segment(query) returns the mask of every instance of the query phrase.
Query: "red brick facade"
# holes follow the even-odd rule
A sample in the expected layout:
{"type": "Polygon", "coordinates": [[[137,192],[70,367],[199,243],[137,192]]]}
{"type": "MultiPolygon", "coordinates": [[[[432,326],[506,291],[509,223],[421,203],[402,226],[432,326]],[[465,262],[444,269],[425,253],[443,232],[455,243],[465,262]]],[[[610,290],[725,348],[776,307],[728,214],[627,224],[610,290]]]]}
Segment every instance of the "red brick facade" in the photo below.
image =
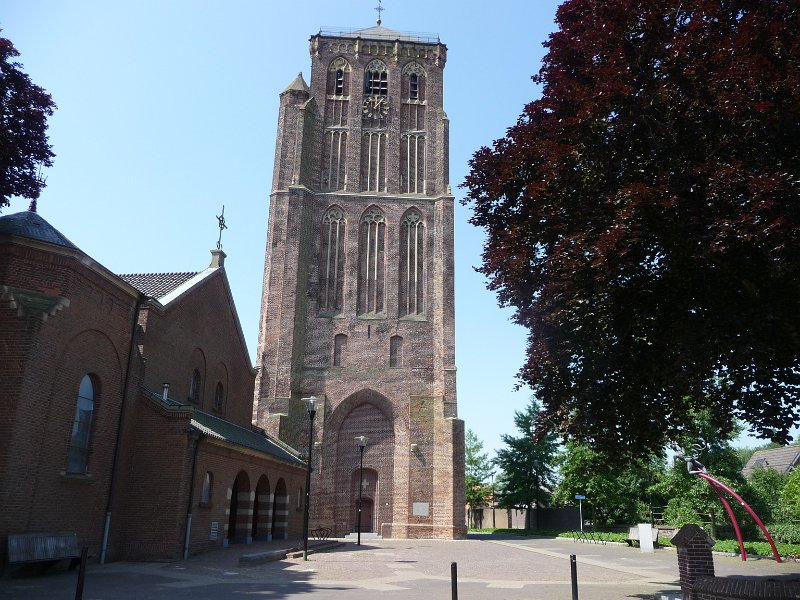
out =
{"type": "Polygon", "coordinates": [[[297,448],[307,448],[309,422],[301,398],[315,395],[323,402],[315,418],[311,525],[331,527],[338,536],[354,531],[359,472],[359,452],[354,437],[366,435],[362,494],[371,513],[361,523],[390,537],[464,537],[464,423],[457,419],[455,374],[453,258],[453,199],[448,186],[448,121],[442,103],[446,47],[436,39],[405,36],[378,26],[361,32],[314,35],[310,42],[312,64],[310,88],[300,76],[281,94],[260,322],[255,417],[258,424],[297,448]]]}
{"type": "Polygon", "coordinates": [[[0,479],[0,566],[6,561],[7,535],[28,532],[75,532],[96,558],[177,559],[183,556],[190,514],[189,553],[262,536],[300,537],[303,518],[295,505],[305,483],[305,468],[293,452],[251,427],[255,372],[250,364],[219,252],[212,265],[169,294],[152,299],[84,254],[33,212],[0,217],[0,479]],[[87,375],[92,384],[92,411],[77,411],[80,385],[87,375]],[[88,414],[88,448],[76,435],[79,414],[88,414]],[[193,370],[200,372],[196,402],[189,398],[193,370]],[[170,383],[168,399],[161,398],[163,383],[170,383]],[[203,489],[207,472],[211,485],[203,489]]]}

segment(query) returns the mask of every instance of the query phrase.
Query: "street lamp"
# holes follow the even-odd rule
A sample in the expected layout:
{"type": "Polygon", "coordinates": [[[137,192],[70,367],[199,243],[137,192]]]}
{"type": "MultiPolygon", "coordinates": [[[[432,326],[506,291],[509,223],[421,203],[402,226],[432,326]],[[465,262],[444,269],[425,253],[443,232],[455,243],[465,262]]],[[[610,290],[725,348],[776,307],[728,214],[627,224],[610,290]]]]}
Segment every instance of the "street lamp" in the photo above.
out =
{"type": "Polygon", "coordinates": [[[490,475],[491,475],[491,488],[492,494],[491,499],[492,507],[491,505],[492,511],[492,528],[494,529],[496,528],[495,515],[495,495],[494,478],[495,474],[493,470],[490,475]]]}
{"type": "Polygon", "coordinates": [[[302,401],[306,402],[309,419],[308,465],[307,466],[306,491],[303,532],[304,546],[303,558],[307,561],[308,549],[310,490],[312,466],[313,430],[313,422],[317,409],[317,399],[314,395],[306,398],[302,398],[302,401]]]}
{"type": "Polygon", "coordinates": [[[360,452],[359,490],[359,494],[357,510],[357,545],[360,546],[361,534],[362,495],[363,477],[363,455],[366,444],[366,437],[362,435],[355,438],[357,440],[360,452]]]}

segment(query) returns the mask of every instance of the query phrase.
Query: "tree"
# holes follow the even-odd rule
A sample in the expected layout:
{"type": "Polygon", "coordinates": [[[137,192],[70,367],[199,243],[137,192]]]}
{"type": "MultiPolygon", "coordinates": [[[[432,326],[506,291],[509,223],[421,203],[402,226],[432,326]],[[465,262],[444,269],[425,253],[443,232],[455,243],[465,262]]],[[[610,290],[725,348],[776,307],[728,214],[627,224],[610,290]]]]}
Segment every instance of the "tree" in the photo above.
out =
{"type": "Polygon", "coordinates": [[[795,468],[786,476],[784,484],[780,494],[782,508],[785,512],[784,517],[788,520],[796,520],[800,519],[800,469],[795,468]]]}
{"type": "Polygon", "coordinates": [[[47,137],[47,118],[51,116],[55,107],[50,95],[42,88],[32,83],[30,79],[21,69],[22,65],[12,59],[20,55],[8,39],[0,38],[0,208],[10,205],[10,198],[15,195],[36,200],[45,184],[40,175],[40,168],[52,166],[53,153],[47,137]]]}
{"type": "Polygon", "coordinates": [[[748,422],[759,435],[785,443],[800,406],[800,132],[800,14],[795,0],[704,0],[678,4],[669,0],[567,0],[557,11],[558,29],[545,45],[549,49],[535,82],[542,85],[542,97],[530,103],[507,135],[475,153],[465,184],[473,211],[471,222],[487,230],[481,269],[502,305],[515,308],[515,320],[529,330],[527,360],[519,374],[544,405],[538,433],[555,429],[565,436],[588,442],[620,461],[645,451],[656,453],[691,423],[691,410],[708,406],[716,429],[729,433],[738,417],[748,422]]]}
{"type": "Polygon", "coordinates": [[[498,504],[505,508],[524,507],[531,508],[538,505],[546,505],[549,501],[554,480],[554,462],[557,449],[557,441],[554,435],[546,435],[537,441],[533,440],[532,433],[540,412],[540,404],[533,397],[524,411],[515,411],[514,424],[521,434],[518,438],[507,434],[502,435],[501,439],[505,447],[497,451],[494,462],[503,472],[498,481],[498,504]]]}
{"type": "Polygon", "coordinates": [[[492,464],[488,457],[488,454],[483,452],[483,443],[472,430],[468,429],[465,436],[465,486],[466,504],[472,511],[485,505],[494,492],[489,484],[489,479],[492,473],[492,464]]]}
{"type": "Polygon", "coordinates": [[[605,454],[595,451],[585,444],[568,442],[558,460],[560,481],[553,497],[553,503],[562,505],[575,504],[575,494],[585,495],[586,499],[583,503],[585,515],[592,519],[596,526],[603,526],[614,523],[631,524],[645,518],[649,519],[649,509],[650,501],[648,489],[663,468],[663,459],[633,461],[621,466],[617,465],[605,454]]]}

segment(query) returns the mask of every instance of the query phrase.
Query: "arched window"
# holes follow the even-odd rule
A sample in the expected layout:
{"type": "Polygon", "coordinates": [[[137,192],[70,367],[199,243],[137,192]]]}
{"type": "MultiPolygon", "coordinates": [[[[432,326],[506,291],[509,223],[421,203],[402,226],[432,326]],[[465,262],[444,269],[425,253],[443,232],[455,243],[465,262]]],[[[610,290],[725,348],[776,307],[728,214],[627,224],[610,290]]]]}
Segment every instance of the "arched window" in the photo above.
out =
{"type": "Polygon", "coordinates": [[[410,62],[403,67],[402,74],[402,90],[404,98],[410,100],[421,101],[425,99],[425,72],[423,66],[416,62],[410,62]]]}
{"type": "Polygon", "coordinates": [[[400,336],[392,336],[390,339],[390,367],[403,367],[403,338],[400,336]]]}
{"type": "Polygon", "coordinates": [[[224,388],[221,382],[218,382],[216,385],[214,398],[213,409],[217,412],[222,412],[224,405],[224,388]]]}
{"type": "Polygon", "coordinates": [[[370,96],[386,96],[388,93],[388,74],[386,66],[382,61],[376,59],[370,62],[365,68],[364,85],[364,94],[370,96]]]}
{"type": "Polygon", "coordinates": [[[385,243],[386,223],[384,214],[381,210],[373,206],[366,211],[361,219],[359,235],[359,259],[358,314],[376,314],[384,311],[385,260],[385,243]]]}
{"type": "Polygon", "coordinates": [[[211,504],[212,490],[213,478],[213,474],[208,470],[204,475],[200,503],[207,506],[211,504]]]}
{"type": "Polygon", "coordinates": [[[71,433],[66,470],[69,473],[85,473],[87,469],[91,427],[94,409],[95,397],[95,385],[91,376],[87,374],[82,379],[80,383],[71,433]]]}
{"type": "Polygon", "coordinates": [[[343,366],[347,343],[347,335],[343,334],[337,334],[334,338],[333,366],[343,366]]]}
{"type": "Polygon", "coordinates": [[[420,214],[417,210],[413,209],[407,212],[401,221],[400,236],[399,292],[399,316],[421,316],[424,312],[425,266],[425,230],[424,223],[420,214]]]}
{"type": "Polygon", "coordinates": [[[328,76],[326,93],[330,96],[347,96],[349,93],[349,84],[351,68],[347,60],[343,57],[339,56],[332,60],[328,67],[328,76]]]}
{"type": "Polygon", "coordinates": [[[202,384],[201,374],[198,369],[194,369],[191,376],[189,394],[188,398],[190,402],[196,403],[200,403],[200,396],[202,384]]]}
{"type": "Polygon", "coordinates": [[[345,253],[344,249],[345,231],[345,222],[344,213],[341,208],[335,206],[328,209],[323,218],[321,232],[320,298],[319,303],[319,310],[324,313],[337,313],[342,310],[343,300],[345,253]]]}

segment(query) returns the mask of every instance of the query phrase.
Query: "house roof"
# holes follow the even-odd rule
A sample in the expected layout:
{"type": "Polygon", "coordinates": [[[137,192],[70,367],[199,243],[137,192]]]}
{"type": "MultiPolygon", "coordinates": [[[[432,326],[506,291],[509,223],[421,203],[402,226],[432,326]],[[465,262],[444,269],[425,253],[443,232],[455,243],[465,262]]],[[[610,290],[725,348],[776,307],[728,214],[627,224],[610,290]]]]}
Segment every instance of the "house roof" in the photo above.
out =
{"type": "Polygon", "coordinates": [[[155,273],[125,274],[118,276],[146,295],[155,298],[160,298],[168,294],[198,274],[198,272],[181,272],[177,273],[155,273]]]}
{"type": "Polygon", "coordinates": [[[72,249],[79,249],[73,243],[34,211],[25,211],[0,217],[0,235],[14,235],[61,246],[72,249]]]}
{"type": "Polygon", "coordinates": [[[164,398],[159,394],[148,388],[143,387],[144,391],[154,399],[167,406],[175,408],[179,407],[192,411],[190,425],[209,437],[227,442],[234,445],[255,450],[267,455],[293,463],[300,466],[306,466],[305,462],[271,438],[264,432],[255,431],[232,423],[220,417],[201,411],[190,405],[183,404],[171,398],[164,398]]]}
{"type": "Polygon", "coordinates": [[[753,472],[756,468],[769,468],[777,471],[782,474],[785,474],[792,470],[800,461],[800,446],[789,446],[785,447],[771,449],[757,450],[750,458],[742,471],[743,476],[747,476],[753,472]]]}

